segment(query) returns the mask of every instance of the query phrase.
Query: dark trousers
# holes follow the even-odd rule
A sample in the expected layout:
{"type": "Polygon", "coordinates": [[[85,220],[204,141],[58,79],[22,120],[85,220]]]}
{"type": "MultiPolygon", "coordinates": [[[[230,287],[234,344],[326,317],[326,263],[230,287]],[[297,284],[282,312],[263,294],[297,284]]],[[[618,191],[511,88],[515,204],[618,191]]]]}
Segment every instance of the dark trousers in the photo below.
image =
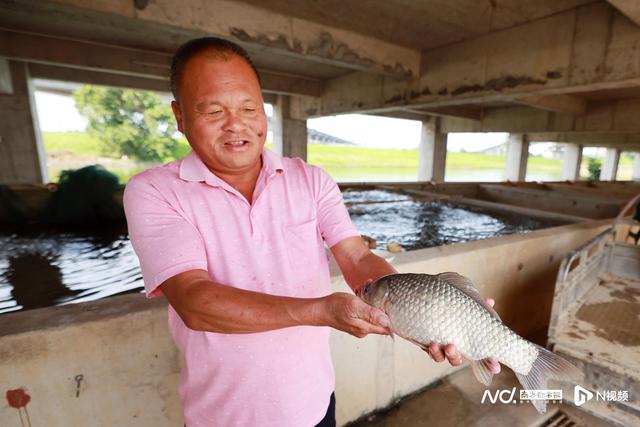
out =
{"type": "MultiPolygon", "coordinates": [[[[315,427],[336,427],[335,412],[335,393],[331,394],[329,406],[326,413],[324,417],[315,427]]],[[[186,427],[186,423],[185,426],[186,427]]]]}
{"type": "Polygon", "coordinates": [[[317,427],[336,427],[335,410],[335,393],[331,394],[329,406],[326,413],[324,418],[315,426],[317,427]]]}

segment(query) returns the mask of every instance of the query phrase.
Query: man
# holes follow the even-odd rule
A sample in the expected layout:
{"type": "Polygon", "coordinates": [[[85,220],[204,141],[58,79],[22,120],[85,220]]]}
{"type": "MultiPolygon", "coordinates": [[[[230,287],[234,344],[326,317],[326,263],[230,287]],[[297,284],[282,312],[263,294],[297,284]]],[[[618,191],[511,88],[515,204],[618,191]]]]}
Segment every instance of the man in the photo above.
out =
{"type": "MultiPolygon", "coordinates": [[[[335,425],[333,397],[334,376],[329,349],[329,326],[361,338],[369,334],[386,334],[390,323],[385,313],[364,303],[353,294],[331,293],[328,268],[323,242],[330,248],[349,286],[355,290],[370,280],[396,271],[391,266],[368,250],[351,223],[337,186],[325,172],[298,159],[281,158],[263,148],[267,128],[258,74],[249,57],[239,46],[214,37],[190,41],[177,50],[172,65],[173,110],[180,131],[184,133],[193,151],[184,158],[136,175],[128,184],[123,198],[132,243],[141,263],[147,296],[164,295],[169,301],[169,325],[173,337],[184,358],[180,392],[187,427],[239,425],[248,426],[298,426],[335,425]]],[[[446,348],[450,364],[461,364],[461,357],[450,346],[446,348]]],[[[445,360],[442,348],[434,344],[431,354],[437,361],[445,360]]]]}

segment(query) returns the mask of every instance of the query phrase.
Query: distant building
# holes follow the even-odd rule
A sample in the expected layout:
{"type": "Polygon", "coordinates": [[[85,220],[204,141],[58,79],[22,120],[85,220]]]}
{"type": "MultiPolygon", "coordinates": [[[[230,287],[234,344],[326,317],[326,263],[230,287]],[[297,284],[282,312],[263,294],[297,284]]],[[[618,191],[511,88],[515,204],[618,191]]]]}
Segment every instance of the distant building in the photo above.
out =
{"type": "Polygon", "coordinates": [[[307,131],[308,144],[330,144],[351,145],[355,146],[356,144],[352,142],[318,131],[314,129],[308,128],[307,131]]]}

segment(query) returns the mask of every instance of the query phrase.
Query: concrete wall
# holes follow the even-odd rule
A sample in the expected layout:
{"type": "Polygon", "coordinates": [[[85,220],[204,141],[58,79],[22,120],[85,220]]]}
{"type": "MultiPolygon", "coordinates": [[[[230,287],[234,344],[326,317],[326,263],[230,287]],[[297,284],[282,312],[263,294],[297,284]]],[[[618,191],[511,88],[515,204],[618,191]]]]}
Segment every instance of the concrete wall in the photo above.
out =
{"type": "MultiPolygon", "coordinates": [[[[0,384],[3,392],[23,387],[32,398],[27,407],[32,425],[62,426],[79,425],[106,426],[181,426],[180,404],[177,395],[179,356],[168,334],[165,302],[161,299],[147,302],[139,293],[92,302],[4,315],[0,317],[0,384]],[[76,375],[83,375],[78,394],[76,375]]],[[[486,240],[400,253],[393,262],[401,272],[426,272],[456,271],[471,278],[483,294],[496,298],[496,308],[505,323],[521,334],[530,335],[544,331],[548,323],[556,271],[563,256],[604,229],[609,221],[576,224],[486,240]]],[[[421,388],[454,371],[449,365],[432,363],[422,351],[399,338],[394,341],[387,337],[372,336],[359,340],[340,332],[333,332],[331,342],[337,377],[336,393],[338,423],[343,424],[377,408],[386,406],[401,396],[421,388]]],[[[21,426],[18,411],[5,403],[0,408],[0,426],[21,426]]],[[[332,276],[334,291],[347,290],[333,263],[332,276]]]]}

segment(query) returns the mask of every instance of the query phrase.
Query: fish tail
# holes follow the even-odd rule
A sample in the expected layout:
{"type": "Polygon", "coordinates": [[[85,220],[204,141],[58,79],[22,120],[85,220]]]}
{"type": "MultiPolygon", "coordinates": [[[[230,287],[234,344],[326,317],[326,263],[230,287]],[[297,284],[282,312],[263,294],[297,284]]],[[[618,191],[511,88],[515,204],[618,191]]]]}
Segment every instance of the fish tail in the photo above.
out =
{"type": "MultiPolygon", "coordinates": [[[[572,364],[563,358],[540,346],[533,344],[537,348],[538,354],[527,375],[516,373],[516,375],[523,388],[529,390],[542,390],[547,389],[547,383],[549,379],[553,379],[566,382],[577,381],[584,377],[584,374],[572,364]]],[[[531,402],[539,413],[546,413],[546,400],[531,400],[531,402]]]]}

